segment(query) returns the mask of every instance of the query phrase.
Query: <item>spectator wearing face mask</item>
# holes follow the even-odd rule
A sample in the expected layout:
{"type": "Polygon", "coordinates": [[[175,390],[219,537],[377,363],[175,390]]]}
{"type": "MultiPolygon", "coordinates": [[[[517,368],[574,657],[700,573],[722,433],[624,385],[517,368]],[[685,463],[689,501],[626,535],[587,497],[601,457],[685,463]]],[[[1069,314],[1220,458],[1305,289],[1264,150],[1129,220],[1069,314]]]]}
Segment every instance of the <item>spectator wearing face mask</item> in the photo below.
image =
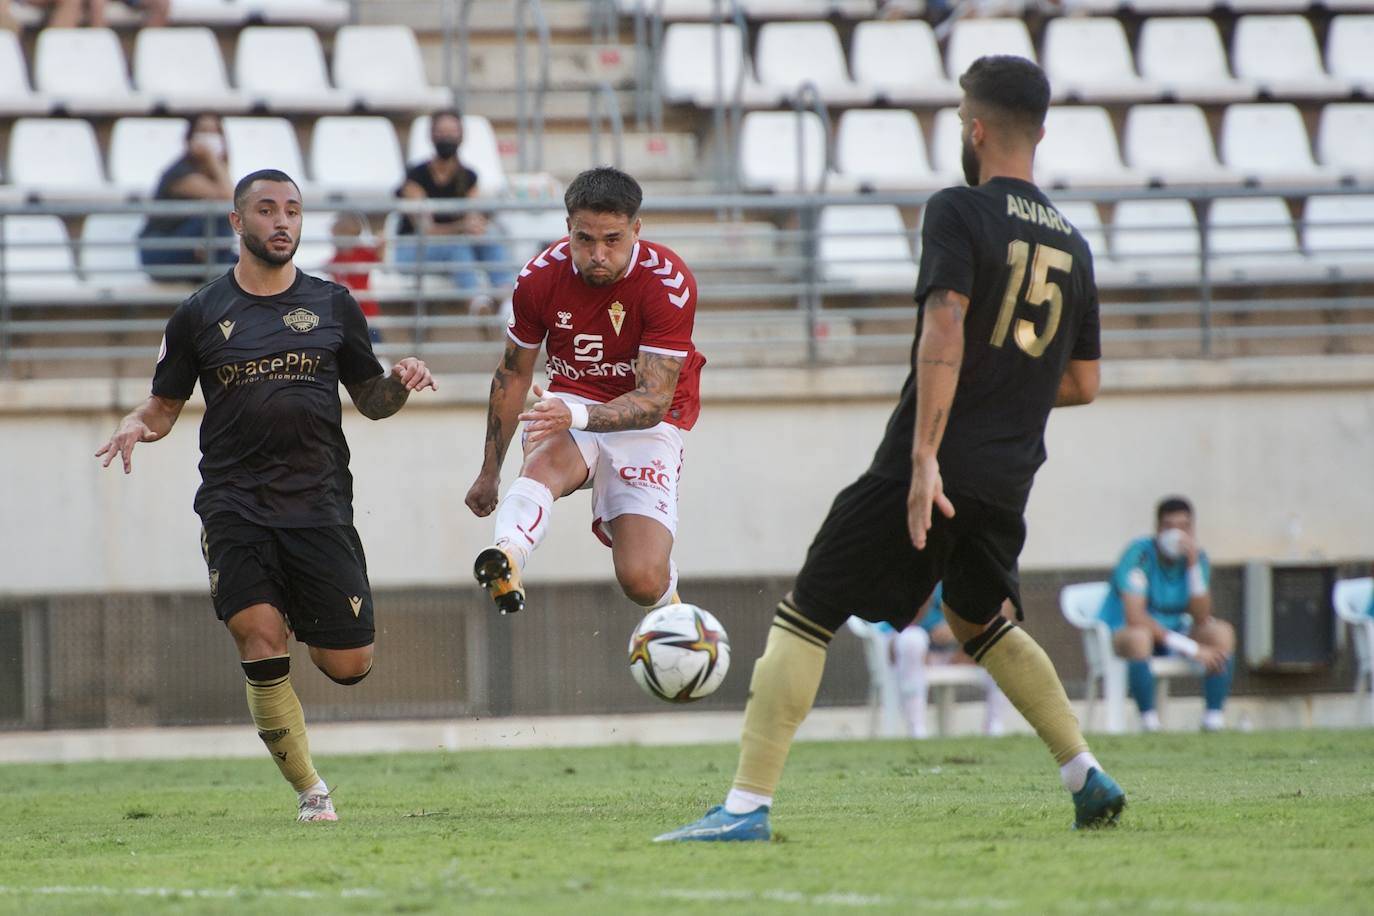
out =
{"type": "Polygon", "coordinates": [[[1152,656],[1176,655],[1196,660],[1206,669],[1203,685],[1205,708],[1202,729],[1213,732],[1224,727],[1223,706],[1231,685],[1235,639],[1234,627],[1212,615],[1209,558],[1196,539],[1194,509],[1187,499],[1172,495],[1156,506],[1156,534],[1135,539],[1127,546],[1114,571],[1100,617],[1112,628],[1115,654],[1127,660],[1129,689],[1137,704],[1144,731],[1159,731],[1160,719],[1155,706],[1155,681],[1148,662],[1152,656]]]}
{"type": "Polygon", "coordinates": [[[188,123],[185,153],[163,172],[154,191],[154,200],[208,201],[223,202],[214,213],[151,215],[140,234],[142,263],[155,280],[166,282],[208,282],[220,273],[214,266],[235,264],[237,246],[232,243],[234,236],[228,217],[233,195],[233,182],[228,171],[225,140],[219,115],[199,114],[188,123]]]}
{"type": "MultiPolygon", "coordinates": [[[[471,211],[464,213],[424,213],[402,216],[395,254],[398,264],[421,265],[426,272],[450,273],[457,288],[469,295],[472,314],[491,314],[495,309],[496,297],[508,297],[513,277],[505,262],[508,254],[486,214],[471,211]]],[[[435,113],[431,119],[431,138],[435,151],[434,158],[410,167],[397,196],[410,200],[440,200],[469,198],[479,195],[479,175],[460,161],[458,155],[463,135],[461,114],[453,109],[435,113]]]]}

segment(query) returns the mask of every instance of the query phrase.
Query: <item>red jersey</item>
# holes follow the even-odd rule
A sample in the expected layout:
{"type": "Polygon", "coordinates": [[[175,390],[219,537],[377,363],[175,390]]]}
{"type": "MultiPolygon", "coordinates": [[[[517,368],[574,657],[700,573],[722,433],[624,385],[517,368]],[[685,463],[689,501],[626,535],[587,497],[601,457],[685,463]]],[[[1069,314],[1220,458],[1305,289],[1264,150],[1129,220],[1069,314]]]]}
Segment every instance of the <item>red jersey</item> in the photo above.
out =
{"type": "Polygon", "coordinates": [[[605,403],[636,388],[634,361],[641,350],[684,359],[671,405],[663,420],[687,431],[700,415],[699,382],[705,359],[694,347],[691,338],[697,297],[696,282],[689,269],[670,248],[640,239],[633,248],[629,267],[621,278],[609,287],[590,286],[577,275],[566,236],[530,261],[520,273],[516,283],[508,335],[519,346],[531,350],[546,344],[549,389],[605,403]]]}
{"type": "MultiPolygon", "coordinates": [[[[379,266],[382,262],[381,255],[375,246],[359,245],[354,247],[338,249],[329,263],[325,265],[336,281],[356,294],[368,292],[370,286],[370,271],[372,266],[379,266]],[[351,271],[347,269],[354,266],[365,268],[351,271]]],[[[365,316],[378,317],[382,313],[376,300],[363,296],[355,296],[365,316]]]]}

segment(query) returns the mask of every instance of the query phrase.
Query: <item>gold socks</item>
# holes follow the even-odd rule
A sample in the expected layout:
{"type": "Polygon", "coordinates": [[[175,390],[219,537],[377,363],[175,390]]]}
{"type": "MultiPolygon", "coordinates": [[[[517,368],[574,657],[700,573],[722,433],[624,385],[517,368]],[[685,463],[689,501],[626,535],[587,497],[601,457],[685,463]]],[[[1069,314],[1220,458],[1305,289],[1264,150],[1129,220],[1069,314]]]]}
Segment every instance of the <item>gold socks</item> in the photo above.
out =
{"type": "Polygon", "coordinates": [[[282,774],[298,793],[318,784],[320,779],[311,761],[302,708],[291,684],[289,674],[290,656],[280,656],[241,663],[247,679],[247,695],[248,705],[259,735],[271,753],[282,774]]]}

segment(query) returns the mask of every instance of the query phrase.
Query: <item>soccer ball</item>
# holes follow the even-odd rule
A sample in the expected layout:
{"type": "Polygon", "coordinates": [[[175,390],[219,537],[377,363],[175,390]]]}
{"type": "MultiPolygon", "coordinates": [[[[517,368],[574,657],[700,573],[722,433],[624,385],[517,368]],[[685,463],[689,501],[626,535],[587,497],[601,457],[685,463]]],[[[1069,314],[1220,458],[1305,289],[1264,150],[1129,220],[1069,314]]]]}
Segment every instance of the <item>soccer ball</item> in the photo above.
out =
{"type": "Polygon", "coordinates": [[[709,612],[690,604],[673,604],[658,609],[646,615],[632,634],[629,645],[630,670],[635,680],[646,693],[669,702],[684,703],[695,701],[711,694],[720,686],[728,671],[730,659],[728,636],[719,621],[709,612]]]}

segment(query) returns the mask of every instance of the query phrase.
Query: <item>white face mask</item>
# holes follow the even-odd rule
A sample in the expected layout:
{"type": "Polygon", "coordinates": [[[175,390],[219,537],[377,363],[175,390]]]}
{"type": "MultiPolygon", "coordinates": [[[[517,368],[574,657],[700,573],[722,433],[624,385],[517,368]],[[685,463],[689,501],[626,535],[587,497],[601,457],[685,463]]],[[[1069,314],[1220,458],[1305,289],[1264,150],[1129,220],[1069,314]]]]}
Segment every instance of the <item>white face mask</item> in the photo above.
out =
{"type": "Polygon", "coordinates": [[[1181,529],[1170,528],[1160,533],[1156,539],[1160,552],[1169,559],[1176,560],[1182,556],[1183,552],[1182,543],[1186,533],[1181,529]]]}
{"type": "Polygon", "coordinates": [[[199,132],[191,134],[191,144],[207,147],[216,157],[222,158],[225,153],[225,143],[222,135],[215,132],[199,132]]]}

